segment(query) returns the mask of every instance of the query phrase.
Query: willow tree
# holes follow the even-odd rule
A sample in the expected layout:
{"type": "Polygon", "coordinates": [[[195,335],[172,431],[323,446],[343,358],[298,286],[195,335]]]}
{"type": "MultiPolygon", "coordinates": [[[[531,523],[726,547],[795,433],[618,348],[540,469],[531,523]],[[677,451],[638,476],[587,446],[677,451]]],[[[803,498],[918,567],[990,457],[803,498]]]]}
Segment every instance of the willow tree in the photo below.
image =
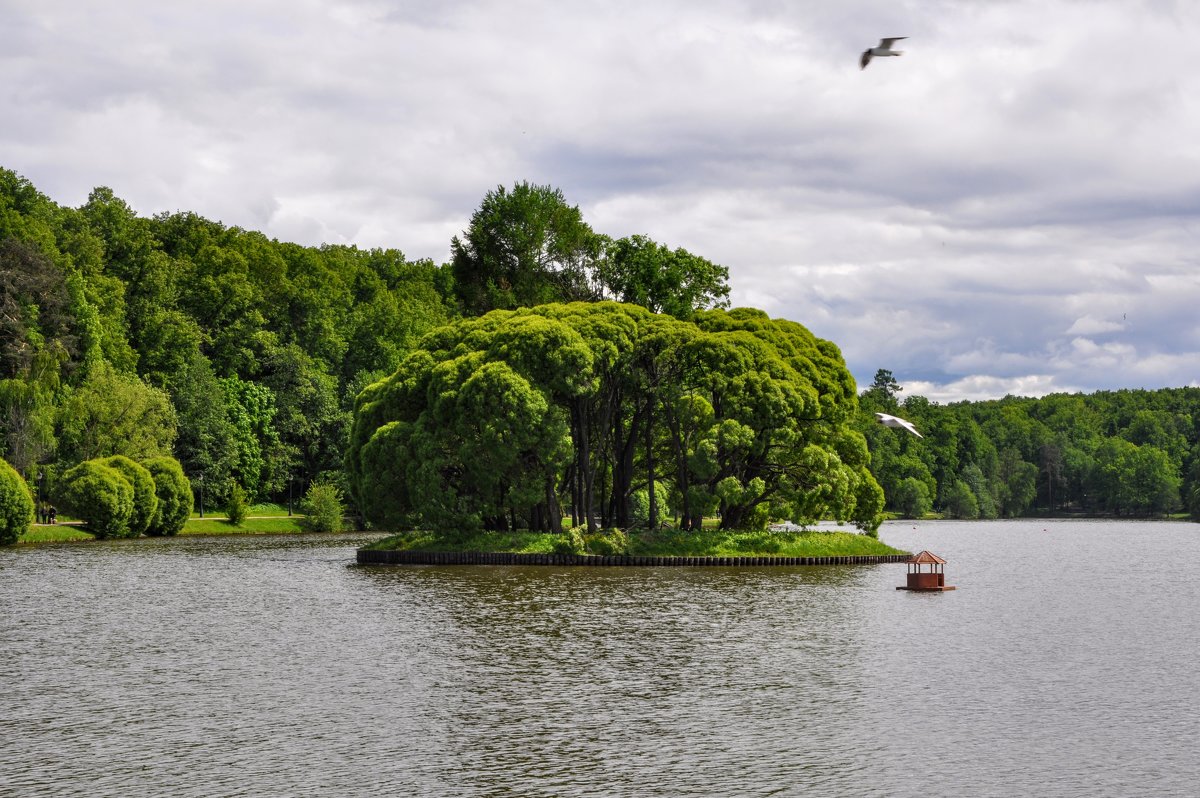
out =
{"type": "Polygon", "coordinates": [[[704,311],[688,322],[631,305],[606,302],[545,305],[464,320],[430,333],[393,375],[360,393],[347,461],[351,492],[369,520],[382,526],[420,525],[444,528],[527,528],[557,530],[568,510],[575,525],[631,526],[635,493],[665,487],[673,497],[670,508],[651,503],[650,524],[669,511],[683,527],[694,528],[706,514],[719,513],[724,528],[758,527],[775,517],[807,522],[831,516],[873,531],[879,524],[883,493],[868,472],[865,439],[851,426],[857,407],[853,382],[836,347],[799,326],[750,309],[704,311]]]}

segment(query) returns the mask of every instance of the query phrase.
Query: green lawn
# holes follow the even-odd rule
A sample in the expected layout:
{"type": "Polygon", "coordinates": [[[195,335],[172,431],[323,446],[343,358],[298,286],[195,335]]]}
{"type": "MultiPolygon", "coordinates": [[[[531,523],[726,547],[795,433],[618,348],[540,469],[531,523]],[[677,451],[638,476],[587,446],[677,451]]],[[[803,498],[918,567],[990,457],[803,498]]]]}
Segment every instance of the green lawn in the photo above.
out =
{"type": "MultiPolygon", "coordinates": [[[[698,533],[667,530],[636,532],[629,536],[627,545],[617,536],[599,534],[586,540],[587,553],[600,554],[619,553],[646,556],[842,556],[901,554],[905,553],[868,536],[850,532],[807,531],[786,533],[762,532],[725,532],[707,528],[698,533]]],[[[482,533],[466,536],[440,536],[427,532],[410,532],[386,538],[369,545],[370,549],[455,552],[464,551],[480,551],[526,553],[554,553],[568,538],[564,535],[526,532],[482,533]]]]}
{"type": "Polygon", "coordinates": [[[281,517],[247,517],[240,525],[234,526],[222,517],[200,519],[194,517],[185,523],[180,535],[211,535],[302,533],[299,516],[287,517],[286,513],[281,517]]]}
{"type": "Polygon", "coordinates": [[[70,525],[58,524],[54,525],[34,525],[25,533],[19,536],[18,543],[35,543],[68,542],[94,540],[94,536],[85,531],[81,527],[70,525]]]}
{"type": "MultiPolygon", "coordinates": [[[[223,516],[211,517],[206,513],[204,520],[194,517],[185,523],[180,536],[205,535],[270,534],[287,534],[304,532],[299,523],[302,516],[296,515],[288,518],[285,505],[282,514],[262,513],[262,517],[248,517],[240,526],[231,525],[223,516]]],[[[94,540],[93,536],[80,526],[63,524],[51,525],[34,525],[17,539],[19,544],[84,541],[94,540]]]]}
{"type": "MultiPolygon", "coordinates": [[[[247,517],[289,517],[287,504],[265,503],[249,505],[247,517]]],[[[204,521],[213,518],[220,519],[226,517],[226,511],[223,506],[206,506],[204,521]]],[[[195,506],[190,518],[199,519],[199,508],[195,506]]],[[[293,517],[300,515],[298,504],[293,504],[293,517]]]]}

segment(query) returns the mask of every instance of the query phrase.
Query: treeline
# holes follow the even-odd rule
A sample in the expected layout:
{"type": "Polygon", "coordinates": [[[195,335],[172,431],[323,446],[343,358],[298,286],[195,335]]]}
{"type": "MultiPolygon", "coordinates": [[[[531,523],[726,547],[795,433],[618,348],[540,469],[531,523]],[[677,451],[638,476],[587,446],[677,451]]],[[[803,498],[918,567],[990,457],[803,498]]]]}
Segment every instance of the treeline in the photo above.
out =
{"type": "Polygon", "coordinates": [[[917,395],[900,400],[901,387],[888,370],[881,370],[860,398],[860,429],[868,439],[872,454],[871,470],[885,490],[889,509],[914,518],[932,510],[957,518],[988,518],[1079,513],[1084,515],[1159,516],[1184,510],[1200,518],[1200,388],[1101,391],[1090,394],[1054,394],[1039,398],[1008,397],[998,400],[937,405],[917,395]],[[872,424],[875,411],[899,415],[915,423],[925,437],[919,438],[872,424]]]}
{"type": "Polygon", "coordinates": [[[696,307],[723,304],[728,293],[727,269],[638,235],[615,240],[594,232],[555,188],[525,184],[489,191],[460,237],[453,238],[451,263],[407,259],[400,250],[291,244],[184,212],[140,217],[108,188],[96,188],[79,209],[59,206],[14,172],[0,168],[0,452],[41,498],[55,498],[63,473],[82,462],[120,454],[139,462],[172,455],[212,505],[223,506],[237,487],[252,501],[299,496],[309,484],[341,484],[354,398],[366,386],[392,373],[425,333],[454,319],[541,302],[614,299],[636,302],[657,311],[685,315],[696,307]]]}
{"type": "Polygon", "coordinates": [[[343,246],[306,247],[271,240],[259,233],[222,225],[185,212],[141,218],[107,188],[96,189],[80,209],[59,207],[10,170],[0,172],[0,452],[33,487],[53,497],[62,473],[82,462],[120,454],[140,462],[158,456],[176,457],[193,483],[201,479],[212,504],[223,503],[237,485],[252,499],[280,498],[314,481],[339,480],[353,397],[361,388],[391,372],[420,337],[455,314],[442,279],[447,272],[428,261],[409,261],[397,250],[364,250],[343,246]]]}
{"type": "MultiPolygon", "coordinates": [[[[814,491],[809,503],[872,525],[869,499],[823,505],[825,493],[854,494],[850,482],[785,484],[792,467],[782,456],[829,457],[827,476],[859,465],[856,438],[869,444],[870,473],[885,491],[889,508],[915,516],[930,508],[960,518],[1067,512],[1154,515],[1185,508],[1200,514],[1197,390],[1131,391],[937,406],[917,396],[899,400],[899,387],[885,371],[856,400],[835,345],[751,311],[718,312],[728,305],[728,271],[716,263],[636,234],[618,240],[595,232],[555,188],[520,183],[488,192],[451,248],[449,263],[407,259],[400,250],[296,245],[180,211],[142,218],[107,188],[96,188],[80,208],[60,207],[18,175],[0,167],[0,453],[40,500],[66,494],[65,473],[82,463],[120,455],[142,464],[160,456],[177,459],[191,485],[217,507],[242,492],[249,501],[298,499],[309,485],[336,486],[361,499],[361,457],[377,429],[362,421],[352,445],[355,399],[370,385],[363,408],[427,367],[438,381],[458,358],[446,342],[475,353],[464,379],[483,363],[504,364],[544,394],[567,449],[552,448],[556,496],[534,500],[521,485],[519,503],[490,496],[471,509],[489,526],[553,523],[555,506],[584,523],[620,524],[648,513],[694,524],[698,513],[721,512],[724,523],[760,523],[766,515],[809,517],[801,493],[814,491]],[[510,351],[544,347],[544,372],[561,356],[538,325],[570,328],[586,364],[612,363],[610,374],[592,373],[584,394],[569,394],[489,348],[499,323],[528,326],[530,341],[511,334],[510,351]],[[691,423],[713,422],[686,442],[672,440],[680,395],[694,397],[691,423]],[[872,423],[875,409],[916,421],[927,438],[912,438],[872,423]],[[686,365],[655,350],[695,352],[704,340],[725,359],[686,365]],[[607,300],[640,306],[650,313],[606,304],[587,312],[577,305],[607,300]],[[800,415],[785,424],[772,415],[793,404],[800,415]],[[808,397],[798,403],[767,394],[796,390],[808,397]],[[719,389],[703,384],[705,370],[726,381],[719,389]],[[492,317],[489,311],[557,307],[492,317]]],[[[444,450],[429,451],[445,479],[459,476],[444,450]]],[[[444,415],[455,405],[449,396],[424,400],[444,415]]],[[[413,406],[386,423],[410,423],[413,406]]]]}

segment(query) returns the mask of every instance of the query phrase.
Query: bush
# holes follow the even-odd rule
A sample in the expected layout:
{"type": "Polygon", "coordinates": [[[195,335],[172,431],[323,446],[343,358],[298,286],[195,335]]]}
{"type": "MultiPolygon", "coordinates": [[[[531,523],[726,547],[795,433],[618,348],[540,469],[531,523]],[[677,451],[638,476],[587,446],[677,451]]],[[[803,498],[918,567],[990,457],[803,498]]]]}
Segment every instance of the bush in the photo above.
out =
{"type": "Polygon", "coordinates": [[[240,484],[233,483],[229,493],[226,505],[226,512],[229,523],[235,526],[240,526],[246,518],[249,508],[245,491],[240,484]]]}
{"type": "Polygon", "coordinates": [[[554,553],[567,555],[576,554],[582,554],[586,553],[586,546],[583,533],[585,528],[579,527],[573,527],[564,531],[555,542],[553,546],[554,553]]]}
{"type": "Polygon", "coordinates": [[[593,534],[585,536],[586,549],[588,553],[601,556],[618,555],[627,553],[629,546],[629,537],[620,529],[612,528],[598,530],[593,534]]]}
{"type": "Polygon", "coordinates": [[[21,535],[28,531],[34,516],[34,505],[31,493],[23,478],[6,461],[0,460],[0,545],[9,545],[15,543],[21,535]]]}
{"type": "Polygon", "coordinates": [[[152,476],[158,501],[158,508],[145,533],[153,536],[173,536],[179,533],[190,516],[193,508],[193,498],[191,484],[185,475],[178,461],[169,457],[156,457],[145,460],[142,464],[152,476]]]}
{"type": "Polygon", "coordinates": [[[65,509],[72,515],[84,521],[88,532],[98,538],[131,536],[129,521],[133,512],[134,498],[134,488],[121,472],[95,459],[78,464],[63,475],[60,496],[65,509]]]}
{"type": "Polygon", "coordinates": [[[143,466],[129,458],[121,455],[116,455],[101,459],[97,462],[119,471],[130,484],[133,489],[133,507],[129,522],[129,536],[138,537],[146,531],[158,511],[158,499],[156,493],[156,483],[150,472],[143,466]]]}
{"type": "Polygon", "coordinates": [[[300,508],[305,517],[300,522],[303,529],[316,532],[341,532],[344,510],[342,493],[335,485],[328,483],[312,483],[300,504],[300,508]]]}

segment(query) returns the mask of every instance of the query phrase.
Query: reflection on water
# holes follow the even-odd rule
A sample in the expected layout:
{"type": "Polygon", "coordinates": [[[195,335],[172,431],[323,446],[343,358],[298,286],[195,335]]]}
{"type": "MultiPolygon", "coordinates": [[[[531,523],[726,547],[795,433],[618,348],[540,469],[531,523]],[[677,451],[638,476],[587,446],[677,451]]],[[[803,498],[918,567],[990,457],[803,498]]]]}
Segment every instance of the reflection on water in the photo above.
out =
{"type": "Polygon", "coordinates": [[[904,565],[781,569],[717,568],[358,567],[352,564],[357,538],[331,536],[154,540],[13,549],[0,552],[0,633],[9,676],[0,704],[0,795],[298,795],[549,796],[964,795],[1189,795],[1200,775],[1191,746],[1200,731],[1200,677],[1195,666],[1200,593],[1191,577],[1200,527],[1183,524],[1040,522],[885,525],[883,540],[911,551],[928,548],[945,557],[952,594],[915,594],[893,589],[904,581],[904,565]]]}

